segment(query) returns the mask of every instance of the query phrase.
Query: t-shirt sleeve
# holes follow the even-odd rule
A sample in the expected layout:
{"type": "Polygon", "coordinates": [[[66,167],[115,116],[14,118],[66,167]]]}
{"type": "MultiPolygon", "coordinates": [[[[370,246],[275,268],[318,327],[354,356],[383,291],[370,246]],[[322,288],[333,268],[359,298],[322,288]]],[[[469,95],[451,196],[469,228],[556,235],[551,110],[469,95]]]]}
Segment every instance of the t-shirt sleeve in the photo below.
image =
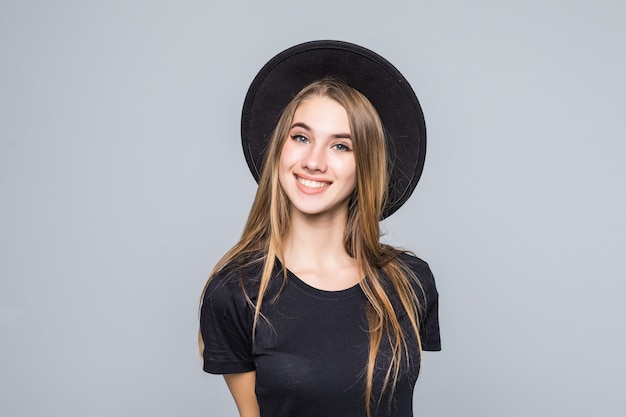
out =
{"type": "Polygon", "coordinates": [[[423,351],[441,351],[441,345],[438,311],[438,293],[434,287],[433,291],[428,294],[422,314],[420,333],[423,351]]]}
{"type": "Polygon", "coordinates": [[[203,357],[204,363],[203,368],[206,372],[216,374],[224,374],[248,372],[255,369],[252,346],[252,322],[254,312],[247,302],[237,277],[233,277],[232,273],[221,271],[212,278],[205,292],[200,313],[200,329],[204,345],[203,357]]]}
{"type": "Polygon", "coordinates": [[[420,336],[423,350],[428,351],[441,351],[441,346],[438,309],[439,294],[436,287],[435,280],[430,268],[427,263],[420,259],[415,257],[408,257],[403,259],[413,272],[418,280],[414,289],[419,300],[420,304],[420,336]]]}

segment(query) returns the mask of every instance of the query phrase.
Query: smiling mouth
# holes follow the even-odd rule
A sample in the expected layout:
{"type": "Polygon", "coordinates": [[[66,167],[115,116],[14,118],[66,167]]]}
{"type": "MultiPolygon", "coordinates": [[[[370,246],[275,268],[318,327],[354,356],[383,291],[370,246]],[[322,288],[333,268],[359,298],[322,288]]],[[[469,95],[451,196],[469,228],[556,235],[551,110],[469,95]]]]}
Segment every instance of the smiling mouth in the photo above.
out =
{"type": "Polygon", "coordinates": [[[296,177],[297,181],[304,186],[308,188],[318,189],[327,187],[332,183],[326,182],[321,182],[304,179],[297,176],[296,177]]]}

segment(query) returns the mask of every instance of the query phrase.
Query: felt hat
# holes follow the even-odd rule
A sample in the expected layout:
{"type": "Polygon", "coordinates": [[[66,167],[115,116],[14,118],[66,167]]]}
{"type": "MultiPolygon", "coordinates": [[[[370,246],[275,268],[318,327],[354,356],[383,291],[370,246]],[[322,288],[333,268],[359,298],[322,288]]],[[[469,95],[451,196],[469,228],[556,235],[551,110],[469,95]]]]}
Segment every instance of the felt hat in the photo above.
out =
{"type": "Polygon", "coordinates": [[[312,82],[331,77],[345,83],[365,95],[376,109],[384,126],[390,166],[389,187],[386,204],[381,217],[388,217],[404,204],[413,192],[423,170],[426,148],[426,131],[424,117],[417,97],[406,79],[390,62],[374,52],[363,47],[342,41],[320,40],[296,45],[278,54],[267,62],[252,81],[243,104],[241,126],[242,144],[247,163],[255,180],[259,180],[269,139],[284,108],[301,89],[312,82]]]}

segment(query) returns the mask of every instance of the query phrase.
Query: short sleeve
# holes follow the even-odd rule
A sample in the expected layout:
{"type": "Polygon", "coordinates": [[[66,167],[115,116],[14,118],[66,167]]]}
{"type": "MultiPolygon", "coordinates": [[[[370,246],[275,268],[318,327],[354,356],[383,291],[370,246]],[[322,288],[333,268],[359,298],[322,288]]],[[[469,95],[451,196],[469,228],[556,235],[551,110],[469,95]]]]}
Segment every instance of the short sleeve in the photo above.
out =
{"type": "Polygon", "coordinates": [[[441,351],[441,346],[438,309],[439,294],[436,287],[435,280],[430,268],[427,263],[420,259],[412,256],[405,255],[401,258],[407,266],[411,269],[418,281],[415,285],[415,291],[420,303],[420,336],[423,350],[428,351],[441,351]]]}
{"type": "Polygon", "coordinates": [[[210,281],[205,292],[200,313],[200,329],[204,345],[203,357],[204,361],[203,371],[215,374],[224,374],[248,372],[255,369],[252,345],[252,329],[253,311],[247,302],[237,277],[231,272],[220,271],[210,281]]]}

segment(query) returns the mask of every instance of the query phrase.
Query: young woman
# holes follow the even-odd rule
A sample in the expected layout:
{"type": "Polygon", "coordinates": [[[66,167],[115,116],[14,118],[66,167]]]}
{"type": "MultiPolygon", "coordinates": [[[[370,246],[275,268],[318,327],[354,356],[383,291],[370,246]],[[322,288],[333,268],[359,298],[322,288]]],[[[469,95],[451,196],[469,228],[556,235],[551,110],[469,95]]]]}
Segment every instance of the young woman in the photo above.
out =
{"type": "Polygon", "coordinates": [[[438,296],[429,266],[414,255],[381,243],[379,221],[399,208],[412,193],[423,168],[425,145],[424,121],[417,99],[401,73],[379,55],[358,46],[338,41],[319,41],[298,45],[274,57],[255,78],[246,98],[242,119],[242,133],[245,156],[259,187],[240,241],[217,263],[203,291],[200,319],[200,343],[205,372],[223,374],[242,417],[392,417],[411,417],[413,390],[419,371],[422,350],[439,350],[438,296]]]}

